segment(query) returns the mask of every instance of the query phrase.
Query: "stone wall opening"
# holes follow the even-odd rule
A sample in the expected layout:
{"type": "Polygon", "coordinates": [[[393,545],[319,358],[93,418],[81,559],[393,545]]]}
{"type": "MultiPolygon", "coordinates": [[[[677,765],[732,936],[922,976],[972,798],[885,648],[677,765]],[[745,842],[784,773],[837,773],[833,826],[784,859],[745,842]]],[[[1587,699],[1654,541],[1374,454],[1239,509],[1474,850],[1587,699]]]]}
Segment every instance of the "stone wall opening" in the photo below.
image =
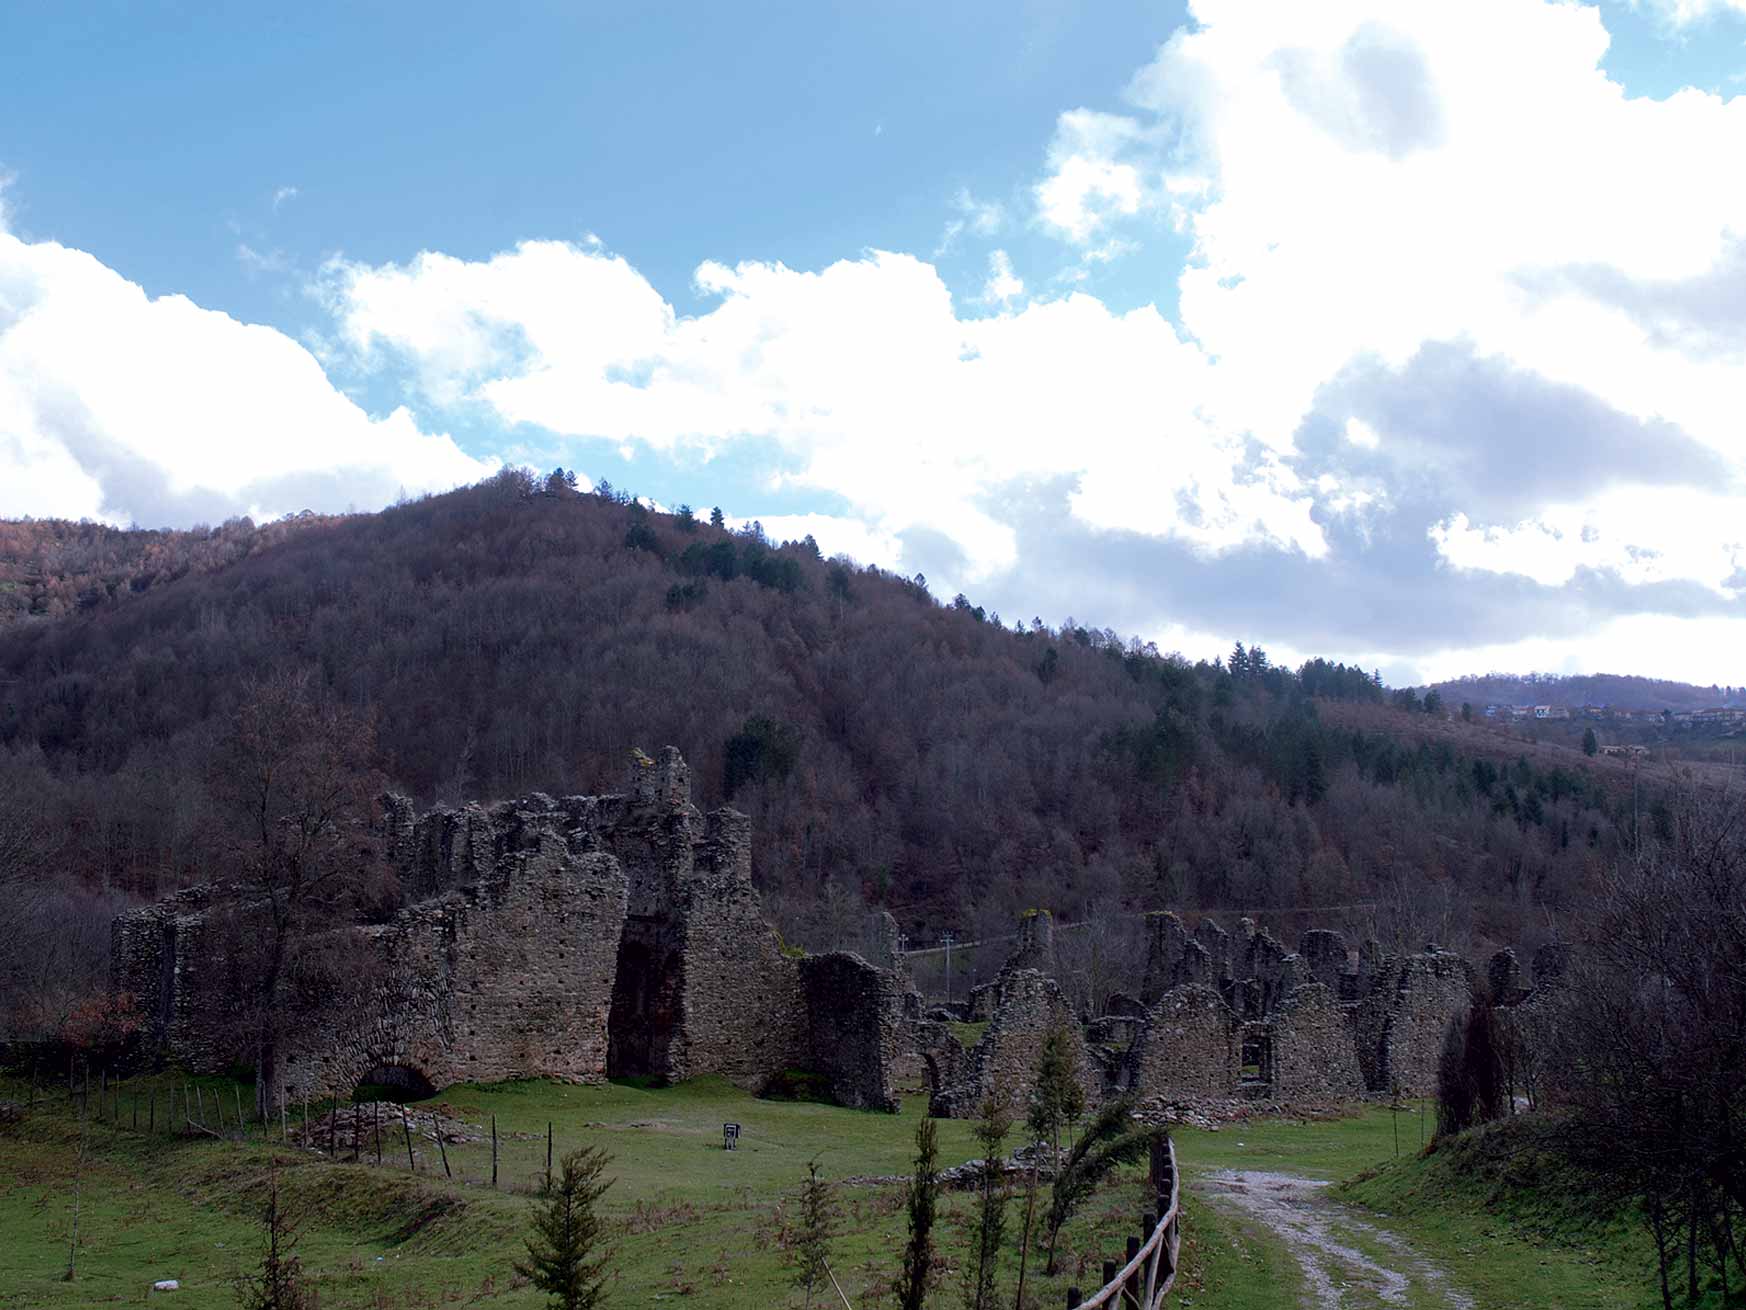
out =
{"type": "Polygon", "coordinates": [[[943,1083],[938,1063],[932,1055],[924,1052],[922,1056],[925,1084],[925,1090],[931,1101],[942,1089],[943,1083]]]}
{"type": "Polygon", "coordinates": [[[375,1066],[363,1073],[353,1091],[352,1098],[354,1102],[389,1101],[404,1104],[409,1102],[425,1100],[435,1096],[437,1090],[423,1072],[409,1066],[384,1064],[375,1066]]]}
{"type": "Polygon", "coordinates": [[[619,949],[608,1024],[607,1075],[615,1078],[638,1077],[666,1078],[670,1073],[669,1048],[679,1020],[679,956],[657,940],[648,940],[628,922],[619,949]]]}

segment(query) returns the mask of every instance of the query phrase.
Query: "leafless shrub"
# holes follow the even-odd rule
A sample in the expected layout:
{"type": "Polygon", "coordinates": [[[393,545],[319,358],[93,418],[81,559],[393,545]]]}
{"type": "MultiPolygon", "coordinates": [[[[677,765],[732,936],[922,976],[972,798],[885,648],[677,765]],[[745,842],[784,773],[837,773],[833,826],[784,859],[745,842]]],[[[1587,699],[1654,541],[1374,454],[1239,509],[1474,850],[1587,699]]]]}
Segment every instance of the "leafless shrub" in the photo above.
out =
{"type": "Polygon", "coordinates": [[[1746,1283],[1741,1241],[1746,1227],[1746,1161],[1739,1144],[1746,1117],[1746,1085],[1739,1074],[1746,1045],[1746,820],[1738,790],[1690,787],[1676,797],[1660,835],[1646,836],[1635,853],[1606,872],[1586,931],[1553,1007],[1544,1079],[1549,1097],[1570,1111],[1570,1149],[1618,1201],[1640,1205],[1657,1246],[1663,1305],[1697,1304],[1710,1284],[1726,1298],[1746,1283]]]}

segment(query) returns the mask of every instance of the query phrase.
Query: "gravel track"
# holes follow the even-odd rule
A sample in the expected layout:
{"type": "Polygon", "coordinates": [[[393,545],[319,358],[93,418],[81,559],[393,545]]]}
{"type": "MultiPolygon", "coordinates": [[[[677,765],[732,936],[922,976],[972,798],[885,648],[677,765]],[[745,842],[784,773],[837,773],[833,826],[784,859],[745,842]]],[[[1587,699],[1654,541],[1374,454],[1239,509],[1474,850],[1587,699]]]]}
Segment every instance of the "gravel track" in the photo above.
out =
{"type": "Polygon", "coordinates": [[[1474,1300],[1454,1286],[1445,1273],[1398,1236],[1374,1225],[1328,1197],[1325,1183],[1270,1172],[1221,1170],[1197,1181],[1194,1188],[1214,1204],[1260,1222],[1282,1241],[1302,1272],[1306,1308],[1423,1307],[1474,1310],[1474,1300]]]}

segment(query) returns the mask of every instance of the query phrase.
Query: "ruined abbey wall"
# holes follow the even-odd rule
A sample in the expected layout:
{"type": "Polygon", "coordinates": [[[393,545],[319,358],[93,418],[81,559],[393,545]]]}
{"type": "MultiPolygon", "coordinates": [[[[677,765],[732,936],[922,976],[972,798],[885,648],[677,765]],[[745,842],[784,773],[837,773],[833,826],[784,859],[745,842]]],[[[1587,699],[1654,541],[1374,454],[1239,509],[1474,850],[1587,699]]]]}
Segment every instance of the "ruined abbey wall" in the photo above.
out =
{"type": "Polygon", "coordinates": [[[1170,988],[1148,1012],[1144,1024],[1131,1049],[1127,1063],[1127,1089],[1143,1095],[1192,1096],[1230,1096],[1240,1077],[1239,1019],[1217,990],[1203,983],[1189,982],[1170,988]]]}
{"type": "Polygon", "coordinates": [[[1080,1074],[1089,1107],[1100,1102],[1105,1082],[1098,1065],[1088,1053],[1083,1028],[1054,979],[1053,920],[1047,911],[1031,911],[1021,918],[1016,946],[999,974],[983,993],[990,1019],[981,1039],[960,1059],[954,1060],[955,1070],[937,1084],[930,1099],[930,1113],[939,1117],[974,1118],[987,1098],[996,1094],[1022,1114],[1034,1088],[1036,1068],[1047,1034],[1058,1029],[1067,1035],[1071,1048],[1071,1061],[1080,1074]]]}
{"type": "Polygon", "coordinates": [[[1473,998],[1473,970],[1460,956],[1433,948],[1424,953],[1384,959],[1365,996],[1358,1003],[1354,1019],[1358,1058],[1366,1086],[1373,1092],[1389,1093],[1397,1088],[1405,1095],[1427,1095],[1435,1092],[1438,1056],[1450,1021],[1466,1015],[1473,998]]]}
{"type": "Polygon", "coordinates": [[[1290,1102],[1326,1102],[1358,1097],[1366,1088],[1359,1062],[1351,1008],[1338,1003],[1338,993],[1326,983],[1318,981],[1298,987],[1285,998],[1267,1036],[1267,1066],[1264,1072],[1274,1099],[1290,1102]]]}
{"type": "MultiPolygon", "coordinates": [[[[388,1071],[408,1070],[434,1085],[535,1075],[583,1081],[636,1074],[670,1082],[712,1073],[757,1091],[786,1069],[822,1074],[841,1104],[894,1112],[901,1088],[927,1086],[932,1114],[969,1118],[995,1092],[1021,1110],[1031,1095],[1039,1053],[1050,1031],[1066,1032],[1091,1106],[1110,1095],[1328,1101],[1366,1094],[1431,1094],[1446,1027],[1465,1014],[1476,988],[1505,1007],[1523,1079],[1540,1077],[1531,1041],[1534,999],[1565,975],[1569,950],[1555,944],[1536,953],[1530,983],[1512,952],[1498,952],[1481,981],[1463,959],[1435,948],[1396,957],[1322,929],[1303,933],[1294,950],[1245,918],[1231,932],[1204,918],[1191,931],[1175,913],[1148,914],[1142,996],[1114,998],[1106,1016],[1074,1014],[1054,976],[1054,920],[1045,910],[1021,917],[1015,947],[997,978],[974,991],[971,1011],[988,1026],[968,1050],[939,1013],[928,1018],[904,971],[894,919],[875,917],[868,953],[793,957],[766,923],[752,881],[750,820],[727,807],[705,815],[692,804],[686,763],[670,748],[657,760],[635,751],[623,792],[418,811],[402,797],[383,798],[383,844],[413,902],[384,924],[343,928],[302,939],[283,997],[278,1091],[287,1096],[341,1094],[388,1071]]],[[[182,893],[116,919],[112,947],[114,987],[135,994],[149,1020],[147,1048],[160,1058],[200,1072],[253,1063],[247,947],[262,907],[234,888],[214,885],[182,893]]]]}
{"type": "Polygon", "coordinates": [[[863,1109],[896,1112],[899,1108],[898,1085],[906,1058],[907,999],[903,981],[895,972],[873,966],[850,952],[836,952],[802,958],[798,965],[808,1023],[808,1067],[830,1078],[840,1103],[863,1109]]]}
{"type": "Polygon", "coordinates": [[[606,1061],[608,1012],[616,950],[612,939],[623,916],[626,895],[624,873],[610,855],[573,855],[559,837],[548,832],[536,847],[501,859],[488,879],[408,908],[387,925],[354,931],[377,956],[363,986],[299,1015],[306,1025],[285,1051],[284,1078],[289,1095],[350,1089],[377,1068],[414,1068],[434,1085],[535,1075],[585,1081],[600,1078],[606,1061]]]}
{"type": "MultiPolygon", "coordinates": [[[[531,797],[493,807],[436,808],[421,816],[401,797],[384,798],[385,843],[404,885],[423,897],[383,925],[351,927],[300,941],[300,955],[333,965],[306,987],[287,988],[280,1067],[283,1094],[345,1092],[381,1068],[409,1068],[434,1084],[538,1075],[588,1081],[623,1073],[673,1080],[716,1073],[754,1091],[785,1068],[819,1069],[844,1103],[895,1110],[891,1066],[897,1055],[903,996],[896,976],[864,964],[790,959],[765,921],[750,876],[750,821],[730,809],[703,815],[691,803],[685,762],[670,747],[658,761],[636,752],[626,792],[601,797],[531,797]]],[[[251,1054],[235,1046],[248,1029],[234,1009],[247,984],[229,977],[215,931],[225,917],[251,913],[248,903],[209,887],[119,917],[113,936],[113,985],[146,999],[155,1054],[192,1070],[217,1070],[251,1054]]]]}

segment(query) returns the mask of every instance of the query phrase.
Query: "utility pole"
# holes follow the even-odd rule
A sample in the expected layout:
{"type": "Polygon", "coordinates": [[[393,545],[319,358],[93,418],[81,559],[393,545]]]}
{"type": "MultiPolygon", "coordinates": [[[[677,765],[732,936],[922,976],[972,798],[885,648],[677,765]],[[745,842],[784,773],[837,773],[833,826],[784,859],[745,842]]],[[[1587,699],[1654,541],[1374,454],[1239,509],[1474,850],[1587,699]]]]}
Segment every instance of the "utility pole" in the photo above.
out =
{"type": "Polygon", "coordinates": [[[952,933],[948,931],[942,934],[941,940],[945,953],[945,964],[946,1004],[951,1005],[951,949],[955,939],[952,933]]]}

